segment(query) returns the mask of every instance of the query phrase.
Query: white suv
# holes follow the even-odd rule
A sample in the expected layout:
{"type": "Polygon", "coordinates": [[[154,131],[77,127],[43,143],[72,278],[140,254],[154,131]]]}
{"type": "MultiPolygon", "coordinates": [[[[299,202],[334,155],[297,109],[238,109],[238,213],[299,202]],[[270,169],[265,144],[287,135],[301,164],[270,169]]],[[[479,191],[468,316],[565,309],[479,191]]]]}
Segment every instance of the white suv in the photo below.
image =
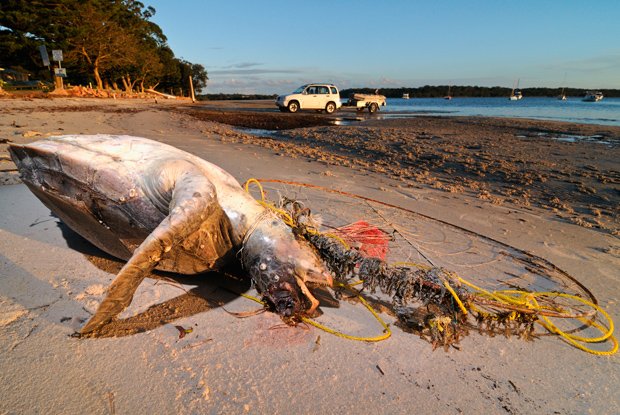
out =
{"type": "Polygon", "coordinates": [[[296,89],[293,93],[286,95],[278,96],[276,100],[276,104],[281,111],[286,111],[294,113],[301,109],[304,110],[306,109],[324,111],[329,114],[331,114],[342,106],[338,88],[332,84],[307,84],[296,89]]]}

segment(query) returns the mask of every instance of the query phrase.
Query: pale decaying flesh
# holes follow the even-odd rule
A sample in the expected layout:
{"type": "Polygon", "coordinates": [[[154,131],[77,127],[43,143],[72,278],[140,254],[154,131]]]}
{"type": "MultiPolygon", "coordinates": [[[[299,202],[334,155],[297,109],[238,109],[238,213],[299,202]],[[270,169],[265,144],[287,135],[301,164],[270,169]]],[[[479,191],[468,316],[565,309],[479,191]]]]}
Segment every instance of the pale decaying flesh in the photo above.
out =
{"type": "MultiPolygon", "coordinates": [[[[298,312],[304,296],[312,312],[318,304],[305,285],[307,281],[331,285],[331,278],[313,250],[303,241],[298,241],[288,227],[245,192],[234,178],[218,166],[169,145],[138,137],[109,135],[54,137],[27,145],[11,145],[10,151],[24,181],[35,195],[66,224],[76,232],[107,253],[128,261],[109,287],[107,296],[80,333],[86,333],[96,330],[107,323],[130,304],[134,293],[146,274],[154,268],[186,274],[194,274],[217,269],[241,252],[242,263],[265,298],[277,305],[283,296],[294,303],[298,312]]],[[[287,311],[280,310],[282,314],[289,315],[292,304],[287,311]]]]}

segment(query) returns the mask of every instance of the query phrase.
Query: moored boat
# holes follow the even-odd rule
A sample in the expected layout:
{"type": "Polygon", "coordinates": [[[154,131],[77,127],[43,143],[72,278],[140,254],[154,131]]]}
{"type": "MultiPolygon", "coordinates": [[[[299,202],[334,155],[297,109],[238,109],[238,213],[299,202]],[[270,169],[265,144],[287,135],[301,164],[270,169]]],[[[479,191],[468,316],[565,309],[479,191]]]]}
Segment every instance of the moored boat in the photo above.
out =
{"type": "Polygon", "coordinates": [[[567,99],[565,92],[565,88],[567,75],[565,72],[564,77],[564,79],[562,85],[563,85],[561,90],[560,95],[557,96],[557,99],[562,101],[566,101],[567,99]]]}
{"type": "Polygon", "coordinates": [[[587,91],[583,99],[583,101],[588,102],[597,102],[602,100],[604,96],[603,96],[602,92],[598,91],[587,91]]]}
{"type": "Polygon", "coordinates": [[[521,100],[523,97],[522,93],[520,89],[513,89],[513,90],[509,98],[511,100],[521,100]]]}
{"type": "Polygon", "coordinates": [[[513,88],[509,97],[509,100],[521,100],[523,97],[521,90],[519,88],[519,82],[520,80],[518,79],[513,87],[513,88]]]}
{"type": "Polygon", "coordinates": [[[562,101],[566,101],[567,99],[565,92],[565,88],[563,87],[561,91],[560,95],[557,96],[557,99],[562,101]]]}

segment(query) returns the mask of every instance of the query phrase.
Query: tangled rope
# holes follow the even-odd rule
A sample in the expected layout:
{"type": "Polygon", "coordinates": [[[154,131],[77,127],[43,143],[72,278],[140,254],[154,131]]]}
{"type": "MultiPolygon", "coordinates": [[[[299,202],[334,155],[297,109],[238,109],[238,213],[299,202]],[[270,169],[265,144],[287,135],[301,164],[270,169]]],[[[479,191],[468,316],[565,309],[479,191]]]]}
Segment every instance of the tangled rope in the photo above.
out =
{"type": "Polygon", "coordinates": [[[618,351],[618,343],[613,334],[615,325],[609,314],[598,305],[579,296],[560,292],[532,292],[518,289],[489,291],[479,287],[448,270],[410,262],[402,262],[389,265],[380,259],[363,256],[358,249],[350,247],[346,240],[336,233],[321,233],[311,215],[310,210],[297,201],[283,197],[277,205],[267,201],[264,190],[259,179],[250,179],[245,184],[246,191],[250,192],[250,184],[256,185],[260,192],[259,203],[278,214],[297,234],[307,239],[317,250],[334,275],[339,285],[336,289],[351,288],[351,281],[356,280],[364,286],[361,291],[355,290],[359,299],[381,324],[384,329],[384,335],[370,338],[351,336],[324,326],[313,320],[304,317],[303,321],[337,336],[355,340],[370,341],[380,341],[390,337],[389,328],[360,293],[365,290],[375,294],[377,289],[392,298],[392,305],[400,327],[429,338],[434,347],[447,347],[458,342],[461,336],[467,333],[469,315],[473,316],[481,333],[491,334],[502,333],[506,335],[516,334],[525,339],[534,338],[534,323],[539,324],[550,333],[558,335],[569,344],[583,351],[597,355],[612,355],[618,351]],[[586,327],[591,327],[601,332],[601,336],[589,337],[580,336],[561,329],[553,322],[551,318],[576,319],[586,327]],[[590,307],[591,312],[576,312],[553,301],[559,297],[590,307]],[[585,345],[610,341],[613,347],[606,351],[595,350],[585,345]],[[596,322],[597,315],[603,316],[605,323],[596,322]]]}

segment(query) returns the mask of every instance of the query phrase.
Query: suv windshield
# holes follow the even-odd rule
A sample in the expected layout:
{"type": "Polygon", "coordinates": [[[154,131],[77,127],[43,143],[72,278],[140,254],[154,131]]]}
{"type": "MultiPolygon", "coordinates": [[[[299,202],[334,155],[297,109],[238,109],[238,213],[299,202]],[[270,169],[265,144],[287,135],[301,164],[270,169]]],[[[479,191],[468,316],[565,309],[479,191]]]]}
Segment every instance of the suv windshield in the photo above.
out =
{"type": "Polygon", "coordinates": [[[293,94],[298,94],[302,93],[307,86],[308,85],[304,85],[298,88],[294,91],[293,90],[293,94]]]}

